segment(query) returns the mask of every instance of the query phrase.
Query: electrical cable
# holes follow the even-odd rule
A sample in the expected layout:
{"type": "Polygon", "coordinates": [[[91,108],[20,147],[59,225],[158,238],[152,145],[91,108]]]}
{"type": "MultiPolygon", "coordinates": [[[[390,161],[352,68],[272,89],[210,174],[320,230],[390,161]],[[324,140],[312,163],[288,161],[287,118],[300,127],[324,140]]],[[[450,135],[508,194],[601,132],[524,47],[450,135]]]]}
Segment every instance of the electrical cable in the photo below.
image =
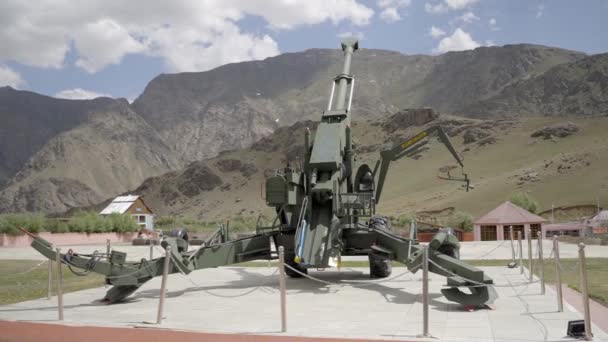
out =
{"type": "Polygon", "coordinates": [[[97,251],[94,251],[93,254],[81,254],[73,253],[71,248],[66,255],[65,253],[62,259],[62,263],[65,263],[70,271],[74,274],[78,276],[87,276],[95,267],[98,261],[105,257],[105,255],[101,254],[97,251]],[[87,261],[82,264],[77,264],[72,260],[72,256],[86,257],[90,257],[87,261]],[[80,268],[84,270],[83,272],[75,271],[72,267],[80,268]]]}

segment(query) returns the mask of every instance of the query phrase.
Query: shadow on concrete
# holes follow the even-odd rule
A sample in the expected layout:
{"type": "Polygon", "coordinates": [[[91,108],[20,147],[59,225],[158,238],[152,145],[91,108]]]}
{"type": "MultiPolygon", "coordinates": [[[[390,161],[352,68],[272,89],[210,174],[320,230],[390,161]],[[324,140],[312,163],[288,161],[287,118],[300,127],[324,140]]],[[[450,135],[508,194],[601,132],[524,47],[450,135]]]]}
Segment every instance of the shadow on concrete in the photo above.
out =
{"type": "MultiPolygon", "coordinates": [[[[345,287],[349,287],[376,292],[382,296],[388,303],[399,304],[412,304],[422,301],[421,294],[413,294],[397,288],[383,285],[381,279],[371,283],[368,273],[355,270],[347,271],[325,271],[311,272],[310,275],[321,280],[332,283],[328,284],[305,278],[287,278],[286,286],[288,294],[309,293],[320,295],[339,295],[340,290],[345,287]]],[[[193,286],[179,291],[167,291],[167,298],[178,297],[188,293],[204,292],[213,296],[231,298],[246,296],[256,291],[271,292],[278,292],[279,288],[278,281],[278,274],[266,275],[255,272],[251,272],[246,268],[235,268],[228,269],[237,273],[241,279],[231,281],[223,285],[209,286],[193,281],[193,286]],[[245,291],[238,294],[225,294],[213,293],[214,290],[224,290],[226,289],[241,289],[245,291]]],[[[460,305],[435,300],[444,296],[438,293],[430,293],[430,305],[434,306],[438,311],[456,311],[461,309],[460,305]]],[[[131,298],[135,300],[143,298],[158,298],[160,290],[153,289],[136,292],[131,298]]],[[[417,280],[401,280],[388,278],[388,282],[420,282],[417,280]]]]}
{"type": "MultiPolygon", "coordinates": [[[[57,306],[41,307],[30,307],[26,308],[20,307],[15,308],[12,304],[13,308],[7,309],[0,309],[0,312],[12,312],[35,311],[57,311],[57,306]]],[[[108,303],[101,300],[102,299],[97,299],[90,303],[77,304],[71,305],[64,305],[64,310],[66,309],[86,307],[105,306],[109,305],[108,303]]],[[[124,305],[134,303],[139,301],[134,298],[130,298],[121,302],[114,303],[111,305],[124,305]]]]}
{"type": "MultiPolygon", "coordinates": [[[[405,271],[398,268],[394,273],[397,277],[371,281],[368,273],[356,270],[311,271],[310,275],[323,281],[332,283],[328,284],[305,278],[287,278],[286,286],[288,294],[307,293],[318,295],[339,295],[341,289],[349,287],[375,292],[381,295],[387,303],[400,304],[413,304],[417,302],[422,302],[421,293],[409,293],[402,289],[384,285],[383,283],[408,282],[413,282],[421,284],[420,280],[410,279],[399,280],[399,272],[405,271]]],[[[188,293],[204,292],[213,296],[227,298],[234,298],[246,296],[257,291],[268,293],[278,293],[279,289],[278,272],[271,274],[261,274],[257,272],[250,272],[247,268],[239,267],[225,268],[234,272],[241,278],[221,285],[204,286],[203,280],[197,282],[190,280],[193,286],[177,291],[167,291],[167,298],[178,297],[188,293]],[[225,294],[214,292],[214,290],[239,289],[244,291],[237,294],[225,294]]],[[[139,302],[145,298],[159,298],[160,289],[150,289],[137,291],[131,296],[122,301],[110,304],[120,306],[139,302]]],[[[463,309],[459,304],[442,302],[436,299],[444,296],[439,293],[431,293],[429,304],[439,311],[457,311],[463,309]]],[[[57,306],[22,308],[24,307],[0,308],[0,312],[37,311],[57,311],[57,306]]],[[[64,305],[64,309],[101,306],[109,305],[101,300],[96,300],[90,303],[64,305]]]]}

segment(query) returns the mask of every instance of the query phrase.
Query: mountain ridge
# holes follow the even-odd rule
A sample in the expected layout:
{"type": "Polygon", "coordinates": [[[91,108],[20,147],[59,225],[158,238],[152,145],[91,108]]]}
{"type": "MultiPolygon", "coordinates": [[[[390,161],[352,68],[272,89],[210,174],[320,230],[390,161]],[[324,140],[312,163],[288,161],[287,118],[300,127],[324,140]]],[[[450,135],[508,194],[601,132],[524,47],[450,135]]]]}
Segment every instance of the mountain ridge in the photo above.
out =
{"type": "MultiPolygon", "coordinates": [[[[281,128],[300,121],[317,120],[327,104],[332,77],[340,73],[342,66],[342,52],[335,49],[309,49],[304,51],[284,54],[263,60],[228,64],[209,71],[159,75],[147,85],[143,93],[130,105],[124,100],[104,98],[73,103],[84,105],[78,114],[68,111],[68,121],[57,123],[58,128],[50,133],[42,134],[23,151],[10,151],[5,143],[5,152],[0,146],[0,190],[4,195],[0,199],[12,205],[0,205],[0,210],[62,210],[70,206],[89,205],[94,198],[107,195],[103,187],[116,193],[135,188],[148,177],[180,169],[185,165],[215,157],[223,151],[245,149],[281,128]],[[118,172],[123,164],[136,171],[151,165],[149,173],[132,171],[138,176],[130,180],[123,168],[118,186],[100,186],[99,182],[110,182],[106,176],[89,177],[86,172],[61,180],[60,174],[46,172],[53,167],[69,169],[69,158],[58,158],[55,153],[61,144],[54,146],[55,151],[38,154],[55,137],[62,135],[62,144],[74,147],[79,140],[86,147],[86,131],[99,146],[104,146],[104,139],[118,143],[107,148],[131,153],[127,140],[120,143],[109,134],[99,135],[93,128],[91,114],[115,118],[117,113],[103,112],[101,104],[117,104],[141,121],[136,127],[150,134],[140,142],[148,147],[138,147],[149,156],[156,150],[165,156],[166,162],[151,159],[140,163],[123,155],[107,159],[106,172],[118,172]],[[39,203],[33,200],[32,184],[50,184],[42,196],[53,199],[39,203]],[[56,184],[73,185],[89,195],[80,201],[74,194],[59,199],[58,193],[73,193],[56,184]],[[8,158],[9,153],[18,154],[20,158],[8,158]],[[51,168],[36,167],[50,162],[51,168]],[[31,200],[22,200],[24,192],[31,200]],[[6,186],[1,185],[3,176],[6,186]]],[[[362,49],[356,53],[352,63],[352,70],[356,78],[355,95],[353,100],[354,120],[372,121],[392,115],[405,108],[432,107],[444,113],[479,118],[517,117],[503,108],[489,106],[486,102],[503,96],[521,98],[525,96],[510,89],[525,86],[555,70],[582,67],[575,63],[594,57],[574,51],[530,44],[513,44],[502,47],[481,47],[474,50],[448,53],[441,55],[408,55],[392,50],[362,49]]],[[[13,124],[11,129],[0,130],[0,140],[13,141],[11,134],[17,135],[25,131],[23,125],[13,124]]],[[[18,110],[9,109],[0,96],[0,117],[19,117],[18,110]]],[[[66,101],[26,92],[20,95],[32,97],[34,102],[58,100],[58,107],[66,101]]],[[[116,134],[144,134],[117,124],[114,128],[116,134]]],[[[99,160],[108,157],[109,151],[96,151],[99,160]]],[[[31,110],[32,121],[45,114],[31,110]]],[[[585,84],[586,80],[573,78],[571,82],[585,84]]],[[[82,151],[75,148],[73,154],[82,155],[82,151]]],[[[90,159],[79,157],[73,162],[90,159]]],[[[604,108],[600,101],[597,108],[604,108]]]]}

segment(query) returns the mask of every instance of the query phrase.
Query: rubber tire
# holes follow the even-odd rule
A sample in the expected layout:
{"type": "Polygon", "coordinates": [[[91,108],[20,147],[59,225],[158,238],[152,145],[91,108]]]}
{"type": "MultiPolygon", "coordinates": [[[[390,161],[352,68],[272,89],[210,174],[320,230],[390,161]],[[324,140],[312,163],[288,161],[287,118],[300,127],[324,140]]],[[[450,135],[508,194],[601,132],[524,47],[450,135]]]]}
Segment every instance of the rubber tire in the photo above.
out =
{"type": "Polygon", "coordinates": [[[183,246],[178,241],[178,252],[181,253],[187,251],[189,240],[188,234],[186,229],[182,228],[178,228],[171,230],[168,237],[172,237],[181,239],[185,241],[185,246],[183,246]]]}
{"type": "Polygon", "coordinates": [[[391,275],[392,271],[392,264],[390,259],[385,255],[377,253],[369,253],[370,277],[373,278],[385,278],[391,275]]]}
{"type": "MultiPolygon", "coordinates": [[[[370,273],[370,278],[385,278],[391,275],[392,271],[392,262],[388,256],[380,253],[370,252],[368,256],[369,257],[370,273]]],[[[389,232],[391,231],[390,225],[390,221],[385,217],[372,217],[370,220],[370,225],[374,228],[379,230],[383,230],[389,232]]]]}
{"type": "MultiPolygon", "coordinates": [[[[301,272],[301,273],[308,274],[307,269],[302,267],[298,264],[294,262],[294,260],[295,254],[291,253],[286,253],[285,256],[285,263],[291,267],[301,272]]],[[[291,278],[302,278],[303,276],[304,275],[298,273],[287,267],[284,267],[286,275],[291,278]]]]}
{"type": "Polygon", "coordinates": [[[454,246],[448,245],[441,245],[438,250],[440,252],[453,258],[458,259],[460,258],[459,251],[459,249],[452,247],[454,246]]]}

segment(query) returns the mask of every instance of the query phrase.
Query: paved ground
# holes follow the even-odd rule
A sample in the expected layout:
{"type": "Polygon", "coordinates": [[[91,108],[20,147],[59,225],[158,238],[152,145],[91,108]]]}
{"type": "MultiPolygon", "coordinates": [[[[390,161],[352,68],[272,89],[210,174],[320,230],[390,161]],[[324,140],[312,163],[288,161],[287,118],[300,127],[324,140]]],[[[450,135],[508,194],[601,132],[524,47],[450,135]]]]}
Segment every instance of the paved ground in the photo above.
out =
{"type": "MultiPolygon", "coordinates": [[[[314,276],[342,285],[325,285],[306,279],[287,279],[288,335],[378,339],[417,340],[416,336],[422,332],[422,306],[420,302],[421,274],[412,275],[403,268],[394,268],[394,277],[384,281],[370,281],[366,269],[344,269],[340,271],[311,272],[314,276]]],[[[177,274],[170,276],[165,319],[161,327],[182,330],[247,334],[280,335],[280,312],[277,269],[226,267],[196,271],[187,277],[177,274]]],[[[430,331],[436,341],[554,341],[568,340],[565,336],[567,321],[580,318],[579,314],[567,304],[563,313],[556,312],[556,297],[551,289],[541,297],[538,283],[527,284],[517,269],[502,267],[484,268],[495,281],[500,298],[495,303],[496,310],[465,312],[456,304],[448,303],[440,293],[445,278],[431,274],[430,331]]],[[[143,322],[155,321],[160,279],[156,278],[145,285],[127,303],[107,306],[98,304],[94,300],[102,297],[107,289],[99,288],[67,294],[64,299],[66,321],[72,324],[86,324],[124,327],[151,326],[143,322]]],[[[0,320],[21,320],[39,322],[53,322],[57,316],[55,302],[42,299],[0,307],[0,320]]],[[[608,341],[608,336],[594,325],[595,341],[608,341]]]]}
{"type": "MultiPolygon", "coordinates": [[[[476,259],[510,259],[512,254],[510,241],[478,241],[474,242],[461,242],[461,259],[467,260],[476,259]]],[[[43,256],[29,246],[25,248],[0,248],[0,259],[23,259],[44,260],[43,256]]],[[[138,260],[142,258],[149,258],[149,246],[133,246],[129,244],[122,243],[113,245],[113,248],[127,253],[128,260],[138,260]]],[[[57,246],[66,251],[71,248],[75,251],[82,253],[91,253],[95,250],[102,251],[106,250],[106,244],[97,245],[57,246]]],[[[562,258],[578,258],[578,245],[569,243],[560,243],[560,254],[562,258]]],[[[587,257],[608,257],[608,246],[590,245],[586,247],[586,253],[587,257]]],[[[544,256],[547,257],[551,254],[552,246],[552,241],[544,241],[543,248],[544,256]]],[[[523,257],[527,259],[527,241],[522,242],[523,257]]],[[[154,250],[154,256],[159,257],[163,252],[157,245],[154,250]]],[[[343,260],[367,260],[367,257],[350,257],[343,260]]],[[[537,248],[536,241],[533,241],[533,253],[536,253],[537,248]]],[[[515,242],[516,258],[518,254],[518,243],[515,242]]],[[[194,245],[190,248],[196,248],[194,245]]]]}

